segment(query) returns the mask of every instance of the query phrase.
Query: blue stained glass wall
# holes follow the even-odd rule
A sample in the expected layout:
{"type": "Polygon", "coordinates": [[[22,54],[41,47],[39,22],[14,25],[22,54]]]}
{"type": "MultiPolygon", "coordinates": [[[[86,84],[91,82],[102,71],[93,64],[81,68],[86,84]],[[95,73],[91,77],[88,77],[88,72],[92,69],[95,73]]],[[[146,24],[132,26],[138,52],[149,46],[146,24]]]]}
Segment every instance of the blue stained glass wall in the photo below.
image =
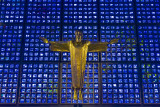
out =
{"type": "Polygon", "coordinates": [[[73,100],[73,95],[74,91],[72,89],[72,80],[71,76],[72,78],[71,69],[71,64],[67,63],[62,63],[61,66],[61,80],[62,78],[61,85],[61,102],[59,103],[64,104],[78,104],[76,103],[81,104],[81,103],[86,104],[98,104],[100,103],[99,98],[99,88],[98,90],[99,84],[99,64],[97,63],[90,63],[86,64],[85,74],[84,79],[84,83],[82,92],[83,100],[73,100]]]}
{"type": "Polygon", "coordinates": [[[63,18],[64,18],[63,22],[66,23],[97,23],[98,16],[97,18],[98,12],[96,11],[98,11],[97,7],[98,3],[97,5],[97,0],[64,0],[64,4],[63,5],[64,9],[63,16],[64,14],[63,18]]]}
{"type": "Polygon", "coordinates": [[[5,64],[1,63],[0,66],[0,104],[16,104],[17,98],[18,81],[19,69],[19,64],[5,64]]]}
{"type": "Polygon", "coordinates": [[[112,63],[114,64],[106,63],[102,63],[102,103],[105,104],[116,104],[114,103],[122,104],[136,104],[141,103],[141,99],[140,95],[141,95],[139,82],[138,71],[137,67],[138,68],[137,64],[124,64],[112,63]]]}
{"type": "Polygon", "coordinates": [[[19,99],[19,103],[22,104],[57,104],[58,102],[58,85],[59,77],[58,79],[59,72],[58,63],[50,64],[46,64],[46,63],[44,64],[23,64],[20,82],[19,99]]]}
{"type": "Polygon", "coordinates": [[[160,0],[0,0],[0,104],[80,104],[160,104],[159,91],[159,71],[160,51],[159,47],[160,43],[159,37],[160,33],[160,0]],[[106,52],[88,52],[86,68],[84,80],[83,101],[79,100],[73,100],[73,91],[71,88],[71,67],[69,63],[70,59],[70,54],[67,52],[52,52],[49,48],[49,44],[45,44],[38,38],[41,36],[46,38],[51,41],[64,41],[75,40],[74,32],[78,29],[83,31],[83,39],[95,42],[109,42],[113,39],[117,38],[119,39],[118,43],[105,45],[108,46],[106,52]]]}
{"type": "Polygon", "coordinates": [[[145,64],[141,64],[142,79],[143,85],[143,95],[144,103],[147,104],[160,104],[160,97],[159,90],[160,84],[159,86],[160,78],[159,80],[160,76],[160,64],[156,64],[144,63],[145,64]]]}
{"type": "Polygon", "coordinates": [[[109,42],[113,39],[117,38],[119,39],[118,43],[114,44],[108,44],[108,47],[106,52],[102,52],[101,56],[101,60],[104,61],[137,61],[137,56],[136,51],[137,51],[136,47],[137,49],[136,42],[137,42],[136,39],[135,30],[134,26],[126,26],[128,25],[121,26],[123,25],[119,26],[108,26],[104,25],[103,27],[102,25],[100,30],[101,36],[101,42],[109,42]]]}
{"type": "Polygon", "coordinates": [[[160,26],[138,26],[138,32],[140,47],[140,51],[141,61],[160,61],[160,40],[159,42],[160,35],[159,37],[160,33],[160,26]]]}
{"type": "Polygon", "coordinates": [[[26,22],[29,23],[60,23],[61,13],[61,0],[28,0],[27,6],[28,4],[27,11],[27,18],[26,22]]]}
{"type": "Polygon", "coordinates": [[[23,23],[24,21],[24,16],[25,12],[24,14],[25,8],[25,0],[1,0],[0,7],[0,23],[23,23]]]}
{"type": "Polygon", "coordinates": [[[137,19],[138,23],[160,23],[160,7],[159,9],[160,5],[160,0],[136,0],[136,5],[137,9],[136,7],[137,15],[137,19]]]}
{"type": "Polygon", "coordinates": [[[95,42],[99,41],[98,40],[98,34],[97,36],[98,33],[97,28],[98,30],[97,25],[79,25],[75,26],[71,25],[70,26],[68,25],[64,25],[63,28],[63,35],[62,40],[65,41],[75,40],[75,30],[79,30],[78,29],[83,31],[83,40],[87,40],[95,42]]]}
{"type": "Polygon", "coordinates": [[[100,0],[100,23],[132,23],[136,22],[134,20],[135,15],[134,17],[134,6],[133,8],[134,4],[133,5],[134,1],[135,0],[100,0]]]}
{"type": "Polygon", "coordinates": [[[59,61],[59,52],[51,52],[49,48],[49,44],[47,44],[43,43],[43,41],[38,37],[42,36],[40,37],[45,37],[50,41],[59,41],[60,39],[60,26],[49,26],[51,25],[46,26],[42,25],[44,26],[27,25],[25,31],[26,32],[25,35],[24,57],[23,56],[25,62],[26,61],[59,61]]]}
{"type": "Polygon", "coordinates": [[[21,55],[20,51],[21,51],[22,34],[23,26],[17,25],[3,25],[5,26],[0,26],[0,61],[19,61],[20,59],[20,55],[21,55]]]}

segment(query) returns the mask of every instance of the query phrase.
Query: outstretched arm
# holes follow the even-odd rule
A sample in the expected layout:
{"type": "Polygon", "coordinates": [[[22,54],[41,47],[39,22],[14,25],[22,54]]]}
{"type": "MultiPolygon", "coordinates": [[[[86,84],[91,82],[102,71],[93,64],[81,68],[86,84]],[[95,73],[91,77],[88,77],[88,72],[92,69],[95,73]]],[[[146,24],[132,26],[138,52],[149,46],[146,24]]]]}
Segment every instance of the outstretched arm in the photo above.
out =
{"type": "Polygon", "coordinates": [[[109,44],[113,44],[118,42],[119,39],[115,39],[111,40],[109,44]]]}
{"type": "Polygon", "coordinates": [[[107,44],[113,44],[118,42],[118,39],[114,39],[112,40],[108,43],[109,42],[101,42],[95,43],[91,43],[88,48],[88,52],[97,52],[106,51],[107,49],[107,44]]]}
{"type": "Polygon", "coordinates": [[[59,42],[49,41],[45,38],[44,37],[40,37],[41,40],[45,43],[49,43],[50,45],[50,50],[53,51],[67,52],[69,52],[69,49],[68,42],[59,42]]]}

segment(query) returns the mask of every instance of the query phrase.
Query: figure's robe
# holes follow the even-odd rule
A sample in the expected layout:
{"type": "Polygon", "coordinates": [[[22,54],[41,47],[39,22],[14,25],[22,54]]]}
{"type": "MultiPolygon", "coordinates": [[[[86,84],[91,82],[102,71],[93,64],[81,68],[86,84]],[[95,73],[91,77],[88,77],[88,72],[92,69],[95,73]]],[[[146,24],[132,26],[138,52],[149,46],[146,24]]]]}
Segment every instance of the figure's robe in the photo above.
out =
{"type": "Polygon", "coordinates": [[[69,41],[67,42],[50,42],[51,46],[50,47],[51,51],[57,51],[66,52],[70,52],[71,63],[72,79],[72,87],[78,89],[84,88],[83,87],[84,75],[86,62],[87,52],[95,52],[106,51],[107,49],[107,45],[108,43],[104,42],[106,43],[100,43],[102,42],[90,44],[90,41],[83,41],[79,43],[78,43],[74,41],[69,41]]]}
{"type": "Polygon", "coordinates": [[[65,43],[59,42],[60,43],[54,42],[50,42],[51,45],[50,48],[52,51],[70,52],[71,63],[72,79],[72,87],[76,89],[80,89],[83,88],[84,74],[85,70],[86,60],[88,49],[88,47],[90,43],[90,41],[83,41],[79,43],[78,43],[74,41],[69,41],[65,43]]]}
{"type": "Polygon", "coordinates": [[[83,87],[84,76],[85,70],[86,60],[88,49],[88,45],[91,43],[88,41],[83,41],[79,43],[78,43],[71,41],[69,43],[69,47],[71,60],[71,64],[72,78],[72,84],[73,88],[80,89],[84,88],[83,87]]]}

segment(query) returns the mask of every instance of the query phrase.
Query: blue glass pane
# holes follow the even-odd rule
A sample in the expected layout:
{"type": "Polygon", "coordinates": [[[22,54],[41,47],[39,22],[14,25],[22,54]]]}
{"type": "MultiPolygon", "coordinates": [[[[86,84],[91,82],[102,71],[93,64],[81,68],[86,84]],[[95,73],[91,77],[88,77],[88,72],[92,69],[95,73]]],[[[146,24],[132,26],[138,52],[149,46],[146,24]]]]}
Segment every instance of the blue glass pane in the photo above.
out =
{"type": "MultiPolygon", "coordinates": [[[[91,41],[96,42],[98,41],[98,37],[97,32],[98,34],[97,26],[88,26],[82,25],[84,26],[63,26],[63,35],[62,40],[65,41],[75,40],[75,30],[78,30],[79,29],[83,31],[83,40],[87,40],[91,41]]],[[[99,59],[98,55],[99,56],[100,55],[96,52],[89,52],[87,56],[87,61],[98,61],[99,59]]],[[[65,61],[70,61],[70,53],[66,52],[63,52],[62,55],[62,60],[65,61]]]]}
{"type": "Polygon", "coordinates": [[[21,44],[21,40],[23,27],[21,26],[16,25],[14,26],[7,25],[5,26],[0,26],[0,61],[19,61],[20,59],[21,44]]]}
{"type": "Polygon", "coordinates": [[[64,25],[63,28],[63,35],[62,40],[64,41],[75,40],[75,30],[79,30],[78,29],[83,31],[83,40],[87,40],[97,42],[98,40],[98,34],[97,36],[98,32],[98,29],[96,25],[94,26],[93,24],[92,26],[86,25],[72,26],[71,24],[70,26],[64,25]]]}
{"type": "Polygon", "coordinates": [[[136,0],[136,4],[137,8],[136,6],[137,15],[138,23],[160,23],[160,3],[159,5],[160,1],[160,0],[136,0]]]}
{"type": "Polygon", "coordinates": [[[61,83],[61,96],[60,103],[63,104],[74,104],[78,103],[89,104],[96,104],[100,103],[99,98],[99,88],[98,88],[99,86],[98,81],[99,81],[98,77],[99,75],[98,68],[98,64],[94,63],[90,63],[86,64],[86,68],[84,78],[84,83],[82,92],[83,100],[73,100],[73,95],[74,91],[72,89],[72,80],[71,76],[72,78],[71,69],[71,64],[66,63],[62,63],[61,68],[62,68],[61,71],[62,78],[61,83]]]}
{"type": "Polygon", "coordinates": [[[23,64],[23,67],[21,75],[21,80],[19,94],[20,92],[19,99],[19,103],[28,104],[42,104],[46,103],[57,104],[58,102],[58,77],[59,73],[58,72],[59,68],[58,64],[23,64]]]}
{"type": "Polygon", "coordinates": [[[16,104],[17,94],[18,82],[19,68],[19,64],[0,64],[0,104],[16,104]]]}
{"type": "Polygon", "coordinates": [[[138,32],[140,47],[140,51],[141,61],[160,61],[160,40],[159,42],[160,36],[159,37],[160,33],[160,26],[138,26],[138,32]]]}
{"type": "Polygon", "coordinates": [[[28,0],[27,16],[27,23],[60,23],[61,9],[61,0],[28,0]]]}
{"type": "Polygon", "coordinates": [[[137,61],[136,54],[136,39],[135,30],[134,26],[101,26],[100,32],[101,38],[101,42],[110,42],[110,40],[117,38],[119,39],[118,43],[112,44],[113,45],[108,44],[107,52],[102,52],[101,56],[101,60],[104,61],[137,61]]]}
{"type": "Polygon", "coordinates": [[[24,60],[27,61],[59,61],[59,52],[54,52],[50,51],[49,46],[51,45],[43,43],[43,41],[39,39],[40,35],[42,37],[46,37],[48,40],[53,41],[59,41],[60,39],[60,26],[31,26],[27,25],[26,28],[25,41],[24,56],[24,60]]]}
{"type": "Polygon", "coordinates": [[[102,63],[102,103],[105,104],[116,104],[114,103],[121,104],[136,104],[141,103],[140,90],[140,88],[138,76],[137,64],[116,64],[102,63]]]}
{"type": "Polygon", "coordinates": [[[160,64],[143,64],[141,65],[142,75],[143,95],[143,99],[145,104],[152,104],[159,103],[160,105],[160,95],[159,91],[160,87],[160,64]]]}
{"type": "Polygon", "coordinates": [[[0,7],[0,23],[22,23],[24,19],[24,13],[25,1],[27,0],[1,0],[0,7]]]}
{"type": "Polygon", "coordinates": [[[64,0],[64,5],[63,3],[64,8],[64,12],[63,15],[64,13],[63,19],[64,17],[64,23],[97,23],[97,16],[98,14],[97,9],[98,11],[97,6],[97,0],[64,0]]]}
{"type": "Polygon", "coordinates": [[[100,0],[100,5],[99,3],[100,9],[100,22],[103,23],[134,23],[134,11],[133,13],[134,9],[133,2],[135,0],[100,0]]]}

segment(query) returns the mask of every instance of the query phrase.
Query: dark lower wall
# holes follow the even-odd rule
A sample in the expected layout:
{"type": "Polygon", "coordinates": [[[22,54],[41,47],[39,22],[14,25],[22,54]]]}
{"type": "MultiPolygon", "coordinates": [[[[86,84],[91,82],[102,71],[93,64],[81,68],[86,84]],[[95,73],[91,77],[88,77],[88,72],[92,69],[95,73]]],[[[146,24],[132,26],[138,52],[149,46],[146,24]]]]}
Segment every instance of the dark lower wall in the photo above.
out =
{"type": "Polygon", "coordinates": [[[41,104],[39,105],[0,105],[0,107],[160,107],[160,105],[142,105],[144,104],[140,105],[50,105],[46,104],[46,105],[41,104]]]}

